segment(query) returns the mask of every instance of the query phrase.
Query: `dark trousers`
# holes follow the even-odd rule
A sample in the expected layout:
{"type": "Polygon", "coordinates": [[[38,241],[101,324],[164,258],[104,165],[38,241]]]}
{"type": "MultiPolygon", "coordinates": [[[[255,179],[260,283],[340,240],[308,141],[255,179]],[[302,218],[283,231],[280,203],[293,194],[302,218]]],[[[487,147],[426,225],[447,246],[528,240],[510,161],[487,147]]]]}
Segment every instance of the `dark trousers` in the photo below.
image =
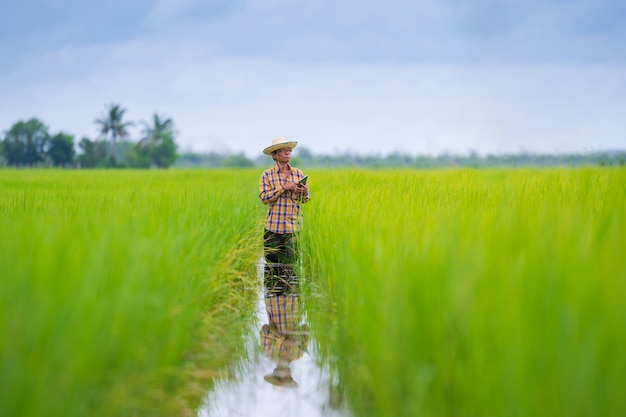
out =
{"type": "Polygon", "coordinates": [[[279,234],[266,230],[264,231],[264,254],[267,262],[274,263],[291,264],[295,263],[296,243],[295,236],[291,233],[283,234],[279,234]]]}
{"type": "Polygon", "coordinates": [[[264,271],[265,279],[265,285],[269,293],[278,295],[288,293],[293,293],[297,290],[297,278],[292,267],[296,260],[296,239],[294,235],[290,233],[286,234],[279,234],[266,230],[264,232],[264,254],[267,264],[264,271]]]}

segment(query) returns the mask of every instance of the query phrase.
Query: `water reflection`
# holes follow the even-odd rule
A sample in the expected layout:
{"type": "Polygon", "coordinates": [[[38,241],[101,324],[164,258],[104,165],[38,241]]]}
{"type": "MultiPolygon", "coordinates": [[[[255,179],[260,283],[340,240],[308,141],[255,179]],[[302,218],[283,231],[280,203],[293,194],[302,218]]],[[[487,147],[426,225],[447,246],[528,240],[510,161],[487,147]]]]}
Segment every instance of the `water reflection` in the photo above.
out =
{"type": "Polygon", "coordinates": [[[248,359],[241,362],[234,369],[235,379],[216,379],[214,389],[207,393],[204,406],[198,410],[198,417],[246,416],[263,417],[275,417],[279,415],[297,415],[301,417],[345,417],[351,415],[338,402],[334,393],[331,375],[326,367],[320,368],[316,360],[315,342],[311,340],[303,298],[300,292],[301,281],[292,265],[267,263],[263,257],[258,262],[257,277],[263,285],[257,304],[257,318],[250,323],[249,337],[247,345],[248,359]]]}
{"type": "Polygon", "coordinates": [[[265,291],[265,304],[268,322],[261,327],[260,336],[261,345],[266,358],[274,362],[275,367],[271,374],[264,375],[264,380],[278,387],[295,388],[299,385],[293,378],[290,366],[291,362],[301,358],[307,347],[309,336],[308,325],[303,322],[303,317],[299,309],[298,275],[294,272],[293,265],[271,263],[265,265],[264,281],[265,291]]]}

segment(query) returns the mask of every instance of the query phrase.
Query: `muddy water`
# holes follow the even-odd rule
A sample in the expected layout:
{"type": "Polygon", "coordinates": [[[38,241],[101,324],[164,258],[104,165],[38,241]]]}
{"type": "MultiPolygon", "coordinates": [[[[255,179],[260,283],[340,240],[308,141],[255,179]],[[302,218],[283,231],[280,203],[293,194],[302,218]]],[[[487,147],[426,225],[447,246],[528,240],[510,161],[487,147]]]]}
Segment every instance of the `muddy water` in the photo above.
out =
{"type": "MultiPolygon", "coordinates": [[[[236,416],[275,417],[279,415],[292,415],[302,417],[326,416],[331,417],[350,417],[349,412],[333,404],[333,396],[330,389],[330,376],[327,370],[319,367],[315,360],[314,342],[310,339],[306,314],[298,309],[303,305],[299,295],[294,291],[278,294],[265,289],[258,297],[256,318],[249,325],[247,345],[249,359],[238,364],[234,379],[217,381],[213,390],[208,393],[204,405],[198,412],[198,417],[232,417],[236,416]]],[[[263,281],[264,265],[262,259],[258,264],[258,278],[263,281]]]]}

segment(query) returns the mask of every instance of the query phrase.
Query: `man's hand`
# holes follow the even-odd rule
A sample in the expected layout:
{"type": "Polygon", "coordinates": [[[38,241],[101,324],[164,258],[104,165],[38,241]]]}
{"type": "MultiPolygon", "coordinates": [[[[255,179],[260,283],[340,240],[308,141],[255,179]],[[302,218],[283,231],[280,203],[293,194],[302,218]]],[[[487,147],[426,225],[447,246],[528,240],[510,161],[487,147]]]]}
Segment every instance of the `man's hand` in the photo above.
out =
{"type": "Polygon", "coordinates": [[[304,194],[302,195],[307,195],[309,194],[308,185],[306,184],[301,184],[297,186],[297,190],[304,194]]]}
{"type": "Polygon", "coordinates": [[[308,185],[306,184],[300,184],[293,182],[287,182],[282,184],[283,189],[286,190],[297,191],[303,194],[304,195],[308,195],[309,193],[308,185]]]}
{"type": "Polygon", "coordinates": [[[293,182],[287,182],[282,184],[282,188],[285,190],[291,190],[293,191],[298,189],[298,187],[297,183],[293,182]]]}

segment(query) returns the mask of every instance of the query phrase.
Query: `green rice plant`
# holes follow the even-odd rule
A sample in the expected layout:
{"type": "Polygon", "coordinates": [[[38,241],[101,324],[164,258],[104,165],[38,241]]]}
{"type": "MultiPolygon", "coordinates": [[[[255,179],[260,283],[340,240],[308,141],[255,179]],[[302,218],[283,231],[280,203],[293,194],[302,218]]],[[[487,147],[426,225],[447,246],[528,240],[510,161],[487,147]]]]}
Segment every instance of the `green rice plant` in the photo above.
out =
{"type": "Polygon", "coordinates": [[[304,226],[300,239],[309,278],[308,316],[323,359],[329,363],[355,416],[621,416],[626,415],[626,310],[623,303],[626,285],[626,169],[581,168],[577,169],[402,171],[337,171],[309,173],[313,199],[304,209],[304,226]]]}
{"type": "Polygon", "coordinates": [[[214,377],[230,362],[243,355],[242,323],[252,314],[256,292],[254,274],[249,272],[260,246],[261,209],[257,197],[257,172],[245,171],[106,171],[0,170],[0,373],[0,415],[17,416],[191,415],[214,377]]]}

